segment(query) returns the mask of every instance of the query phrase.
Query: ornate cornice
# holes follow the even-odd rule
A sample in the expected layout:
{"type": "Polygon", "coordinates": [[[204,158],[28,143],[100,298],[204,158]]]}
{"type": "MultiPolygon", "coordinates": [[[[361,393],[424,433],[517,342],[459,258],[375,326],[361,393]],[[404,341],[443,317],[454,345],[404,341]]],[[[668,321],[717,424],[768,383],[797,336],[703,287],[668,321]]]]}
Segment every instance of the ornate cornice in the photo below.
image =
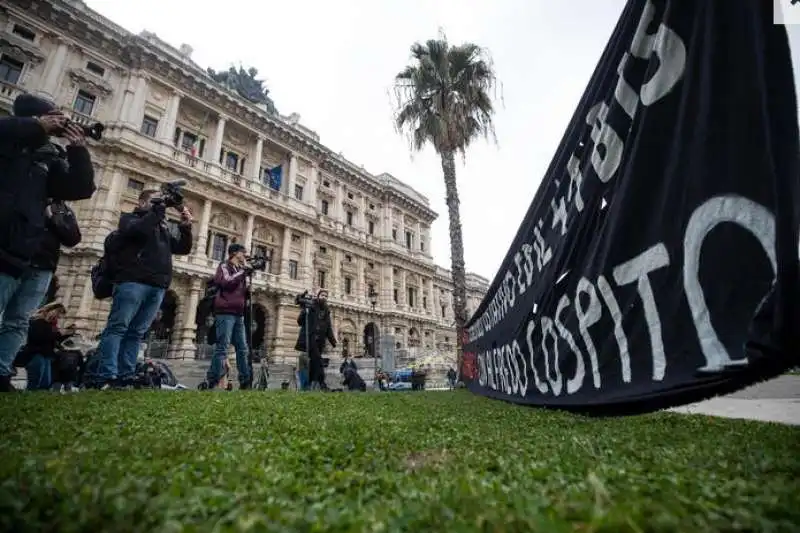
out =
{"type": "Polygon", "coordinates": [[[70,68],[68,73],[73,82],[77,86],[85,89],[94,94],[106,97],[110,96],[113,92],[113,87],[103,78],[83,69],[70,68]]]}
{"type": "Polygon", "coordinates": [[[7,32],[3,32],[0,36],[0,53],[7,55],[23,63],[39,64],[44,60],[45,56],[36,46],[7,32]]]}

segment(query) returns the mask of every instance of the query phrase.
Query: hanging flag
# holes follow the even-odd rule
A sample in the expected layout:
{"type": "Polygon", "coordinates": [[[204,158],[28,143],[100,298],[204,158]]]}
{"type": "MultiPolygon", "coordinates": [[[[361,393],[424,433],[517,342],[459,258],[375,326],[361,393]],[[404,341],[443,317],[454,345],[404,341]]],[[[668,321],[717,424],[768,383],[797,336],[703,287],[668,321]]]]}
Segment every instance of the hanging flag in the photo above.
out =
{"type": "Polygon", "coordinates": [[[269,187],[275,190],[279,191],[281,187],[282,179],[282,167],[283,166],[279,165],[275,167],[268,170],[269,176],[269,187]]]}
{"type": "Polygon", "coordinates": [[[786,28],[773,24],[772,2],[629,0],[496,278],[466,329],[462,376],[474,393],[514,402],[605,414],[644,412],[731,392],[800,364],[800,271],[798,264],[800,209],[797,108],[786,28]]]}

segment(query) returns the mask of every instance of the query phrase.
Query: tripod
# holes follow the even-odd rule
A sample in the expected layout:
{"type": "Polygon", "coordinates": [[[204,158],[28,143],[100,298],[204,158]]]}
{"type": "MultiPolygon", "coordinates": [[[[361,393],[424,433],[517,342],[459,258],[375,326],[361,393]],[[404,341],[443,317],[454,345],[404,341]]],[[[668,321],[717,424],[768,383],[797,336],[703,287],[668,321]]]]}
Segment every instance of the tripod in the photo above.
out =
{"type": "Polygon", "coordinates": [[[246,308],[246,312],[248,316],[246,325],[247,333],[249,376],[249,386],[254,389],[261,390],[267,390],[268,386],[269,372],[266,354],[261,359],[261,365],[258,380],[255,380],[253,364],[254,354],[253,334],[254,324],[254,319],[252,297],[253,271],[247,273],[246,308]]]}

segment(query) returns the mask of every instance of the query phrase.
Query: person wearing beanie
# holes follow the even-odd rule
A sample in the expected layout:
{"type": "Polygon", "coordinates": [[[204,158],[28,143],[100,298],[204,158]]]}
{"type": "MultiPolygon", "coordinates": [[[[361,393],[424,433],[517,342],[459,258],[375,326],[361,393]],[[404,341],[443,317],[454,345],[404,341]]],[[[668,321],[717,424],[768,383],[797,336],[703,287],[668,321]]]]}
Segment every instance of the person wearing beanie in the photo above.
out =
{"type": "Polygon", "coordinates": [[[218,266],[213,282],[217,290],[213,304],[215,319],[214,327],[216,336],[216,342],[212,359],[206,375],[206,382],[209,389],[217,388],[225,374],[228,348],[232,343],[235,349],[239,384],[241,389],[251,389],[252,376],[248,357],[249,349],[244,318],[248,298],[247,278],[252,272],[252,268],[247,263],[245,246],[235,243],[228,246],[228,259],[218,266]]]}
{"type": "Polygon", "coordinates": [[[123,213],[120,217],[117,230],[108,236],[105,243],[105,255],[110,267],[113,286],[111,309],[97,350],[99,362],[89,379],[91,387],[103,390],[111,388],[131,388],[134,384],[138,354],[142,342],[159,311],[166,291],[171,284],[173,268],[172,255],[188,255],[191,251],[193,242],[192,229],[192,214],[185,205],[174,207],[181,214],[177,234],[173,234],[166,220],[166,204],[159,190],[148,189],[140,193],[138,207],[129,213],[123,213]]]}
{"type": "Polygon", "coordinates": [[[322,357],[327,340],[335,348],[337,344],[332,325],[330,309],[327,302],[328,291],[321,288],[308,311],[302,310],[297,320],[300,331],[294,350],[305,352],[309,361],[309,382],[312,390],[328,390],[325,378],[325,370],[322,357]],[[305,345],[308,338],[309,346],[305,345]]]}
{"type": "Polygon", "coordinates": [[[96,189],[91,157],[86,147],[82,128],[69,122],[67,117],[58,110],[52,101],[29,94],[21,94],[13,103],[13,116],[0,119],[0,185],[0,318],[0,392],[14,391],[11,381],[13,361],[26,338],[30,314],[41,305],[46,295],[52,275],[52,271],[33,268],[31,262],[45,234],[46,210],[49,201],[76,201],[90,198],[96,189]],[[51,136],[60,138],[67,142],[66,150],[52,141],[51,136]]]}

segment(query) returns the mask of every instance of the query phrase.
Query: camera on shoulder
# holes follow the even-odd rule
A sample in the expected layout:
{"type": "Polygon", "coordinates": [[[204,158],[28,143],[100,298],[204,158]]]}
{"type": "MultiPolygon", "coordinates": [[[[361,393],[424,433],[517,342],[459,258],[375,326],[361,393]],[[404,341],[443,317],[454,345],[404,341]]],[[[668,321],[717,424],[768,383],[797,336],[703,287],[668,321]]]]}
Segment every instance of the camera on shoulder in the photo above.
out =
{"type": "Polygon", "coordinates": [[[246,259],[248,266],[254,271],[259,271],[264,272],[266,269],[267,261],[265,257],[261,256],[248,256],[246,259]]]}
{"type": "Polygon", "coordinates": [[[81,129],[85,137],[98,141],[102,141],[102,136],[105,129],[105,125],[99,122],[88,125],[84,125],[76,123],[68,119],[64,124],[64,127],[53,133],[56,137],[61,137],[70,125],[74,125],[81,129]]]}
{"type": "Polygon", "coordinates": [[[168,208],[172,208],[181,209],[184,203],[184,197],[182,188],[186,185],[186,180],[176,180],[168,182],[162,184],[160,188],[161,196],[151,199],[151,203],[155,205],[162,203],[168,208]]]}

